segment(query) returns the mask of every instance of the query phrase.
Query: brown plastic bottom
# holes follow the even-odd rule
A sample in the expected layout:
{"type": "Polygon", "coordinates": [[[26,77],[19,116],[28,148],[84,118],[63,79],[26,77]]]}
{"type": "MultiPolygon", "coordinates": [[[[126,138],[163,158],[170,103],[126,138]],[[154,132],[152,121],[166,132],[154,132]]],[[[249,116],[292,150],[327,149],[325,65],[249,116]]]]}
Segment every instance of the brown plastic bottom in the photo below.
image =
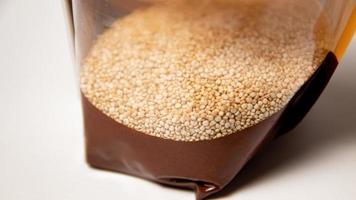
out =
{"type": "Polygon", "coordinates": [[[284,109],[258,124],[242,131],[218,139],[194,142],[181,142],[154,137],[134,130],[115,121],[96,108],[82,95],[82,100],[86,141],[87,162],[94,167],[123,173],[140,177],[164,184],[179,187],[195,189],[197,200],[201,200],[223,189],[237,174],[253,155],[265,144],[277,135],[287,132],[299,123],[317,99],[329,81],[337,65],[337,58],[330,52],[318,69],[296,94],[284,109]]]}

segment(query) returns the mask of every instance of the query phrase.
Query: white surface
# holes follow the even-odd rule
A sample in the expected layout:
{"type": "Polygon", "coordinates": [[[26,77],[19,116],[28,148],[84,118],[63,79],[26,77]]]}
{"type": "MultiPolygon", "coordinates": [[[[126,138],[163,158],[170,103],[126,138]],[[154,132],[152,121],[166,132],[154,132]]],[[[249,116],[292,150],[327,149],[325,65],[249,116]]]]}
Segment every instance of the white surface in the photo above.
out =
{"type": "MultiPolygon", "coordinates": [[[[147,200],[166,199],[175,200],[194,199],[193,192],[168,188],[146,181],[124,175],[90,169],[84,162],[83,139],[79,98],[76,88],[71,53],[61,1],[44,0],[28,1],[24,0],[0,0],[0,170],[0,200],[57,200],[136,199],[143,198],[147,200]]],[[[236,185],[229,195],[217,199],[237,199],[242,200],[271,199],[275,200],[294,199],[352,200],[356,198],[356,76],[356,37],[327,89],[302,124],[295,130],[271,144],[263,154],[259,155],[241,175],[241,183],[236,185]]]]}

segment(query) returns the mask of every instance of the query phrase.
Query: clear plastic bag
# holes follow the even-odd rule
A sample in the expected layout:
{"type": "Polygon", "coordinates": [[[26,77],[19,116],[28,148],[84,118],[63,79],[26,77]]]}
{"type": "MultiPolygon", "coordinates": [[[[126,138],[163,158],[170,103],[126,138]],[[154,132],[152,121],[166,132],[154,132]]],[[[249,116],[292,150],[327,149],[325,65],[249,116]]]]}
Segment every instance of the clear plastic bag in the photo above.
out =
{"type": "Polygon", "coordinates": [[[356,23],[355,0],[206,0],[202,1],[174,0],[167,1],[155,0],[90,0],[84,1],[72,0],[76,54],[78,65],[83,106],[88,163],[94,167],[121,172],[170,185],[195,189],[198,199],[202,199],[224,188],[255,153],[272,138],[293,128],[304,117],[323,90],[335,69],[355,31],[356,23]]]}

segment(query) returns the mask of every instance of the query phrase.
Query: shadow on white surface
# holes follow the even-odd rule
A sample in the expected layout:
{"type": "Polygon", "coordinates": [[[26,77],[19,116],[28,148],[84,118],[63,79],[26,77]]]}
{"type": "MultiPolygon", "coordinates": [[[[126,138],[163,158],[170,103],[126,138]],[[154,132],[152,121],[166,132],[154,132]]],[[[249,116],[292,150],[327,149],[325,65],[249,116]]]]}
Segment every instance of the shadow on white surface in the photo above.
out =
{"type": "MultiPolygon", "coordinates": [[[[321,157],[327,157],[329,152],[336,149],[345,149],[356,145],[356,81],[353,77],[355,73],[355,66],[354,58],[347,58],[352,62],[340,64],[328,86],[324,92],[305,119],[295,129],[270,143],[264,150],[254,157],[226,188],[214,197],[221,198],[232,195],[238,195],[239,191],[258,185],[272,177],[278,176],[290,170],[316,161],[321,157]]],[[[348,57],[352,57],[350,52],[348,57]]],[[[354,47],[351,52],[355,49],[354,47]]]]}
{"type": "Polygon", "coordinates": [[[6,5],[8,2],[8,0],[0,0],[0,17],[3,15],[1,14],[4,9],[5,9],[6,5]]]}

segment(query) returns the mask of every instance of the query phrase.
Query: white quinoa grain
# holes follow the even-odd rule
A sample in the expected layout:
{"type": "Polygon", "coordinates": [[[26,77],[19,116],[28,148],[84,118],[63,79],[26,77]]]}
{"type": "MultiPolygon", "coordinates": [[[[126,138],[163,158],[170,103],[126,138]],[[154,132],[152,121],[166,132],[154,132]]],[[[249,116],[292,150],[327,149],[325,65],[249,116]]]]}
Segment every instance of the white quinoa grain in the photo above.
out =
{"type": "Polygon", "coordinates": [[[216,122],[220,122],[222,120],[220,116],[216,116],[215,119],[216,122]]]}
{"type": "Polygon", "coordinates": [[[206,121],[203,121],[202,125],[204,126],[208,126],[209,125],[209,121],[205,120],[206,121]]]}

